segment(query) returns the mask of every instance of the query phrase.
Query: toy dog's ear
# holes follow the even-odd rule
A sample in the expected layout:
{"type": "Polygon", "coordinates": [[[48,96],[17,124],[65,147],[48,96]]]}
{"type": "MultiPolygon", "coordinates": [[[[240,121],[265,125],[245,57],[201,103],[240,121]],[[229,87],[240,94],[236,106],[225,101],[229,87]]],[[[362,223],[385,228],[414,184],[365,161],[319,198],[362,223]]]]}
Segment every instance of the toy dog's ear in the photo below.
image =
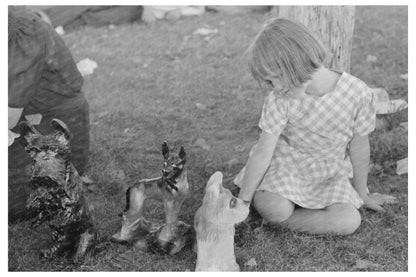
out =
{"type": "Polygon", "coordinates": [[[170,151],[166,141],[164,143],[163,141],[162,148],[162,154],[165,160],[166,159],[169,157],[169,153],[170,151]]]}
{"type": "Polygon", "coordinates": [[[222,188],[223,175],[221,172],[217,171],[211,176],[207,184],[206,189],[206,193],[209,194],[210,194],[216,197],[218,196],[222,188]]]}
{"type": "Polygon", "coordinates": [[[33,139],[33,135],[39,135],[40,133],[27,121],[23,121],[19,123],[20,134],[24,139],[26,144],[31,144],[33,139]]]}
{"type": "Polygon", "coordinates": [[[62,121],[58,119],[52,119],[51,124],[53,128],[58,134],[59,136],[63,138],[63,141],[61,142],[67,143],[70,139],[71,137],[70,132],[66,124],[62,121]]]}
{"type": "Polygon", "coordinates": [[[181,160],[183,165],[184,163],[185,165],[186,159],[186,153],[183,146],[181,146],[179,152],[179,157],[181,160]]]}

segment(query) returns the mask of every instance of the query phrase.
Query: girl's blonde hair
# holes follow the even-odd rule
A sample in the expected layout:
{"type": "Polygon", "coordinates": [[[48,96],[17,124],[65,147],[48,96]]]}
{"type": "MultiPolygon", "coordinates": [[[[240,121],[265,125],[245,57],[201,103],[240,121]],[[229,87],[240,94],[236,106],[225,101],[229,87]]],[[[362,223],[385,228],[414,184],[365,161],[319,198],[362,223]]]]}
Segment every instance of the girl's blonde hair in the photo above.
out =
{"type": "Polygon", "coordinates": [[[265,85],[270,87],[270,81],[266,80],[265,77],[274,77],[279,78],[285,88],[289,90],[300,86],[307,81],[311,79],[312,74],[323,64],[327,56],[327,51],[321,42],[303,25],[297,22],[283,18],[273,18],[265,22],[262,29],[255,38],[247,51],[249,68],[253,76],[259,83],[262,88],[265,85]]]}

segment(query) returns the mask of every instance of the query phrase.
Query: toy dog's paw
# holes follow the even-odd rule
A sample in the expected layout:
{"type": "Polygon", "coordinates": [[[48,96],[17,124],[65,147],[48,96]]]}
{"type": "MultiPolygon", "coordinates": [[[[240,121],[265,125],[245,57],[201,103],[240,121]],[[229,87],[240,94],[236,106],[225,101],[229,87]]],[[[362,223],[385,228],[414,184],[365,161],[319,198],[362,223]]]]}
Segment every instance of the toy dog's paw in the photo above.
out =
{"type": "Polygon", "coordinates": [[[44,249],[40,251],[40,258],[44,260],[49,260],[53,258],[54,256],[54,255],[58,249],[58,247],[56,246],[54,246],[48,249],[44,249]]]}
{"type": "Polygon", "coordinates": [[[145,237],[150,233],[151,223],[146,220],[142,217],[133,222],[129,222],[126,218],[123,218],[122,226],[119,232],[113,235],[110,240],[113,242],[123,244],[129,244],[135,241],[145,237]]]}
{"type": "Polygon", "coordinates": [[[178,221],[173,224],[167,225],[162,226],[158,232],[157,237],[157,249],[161,252],[166,254],[173,255],[181,251],[186,245],[190,245],[194,240],[194,236],[195,238],[193,227],[181,221],[178,221]]]}
{"type": "Polygon", "coordinates": [[[77,261],[82,259],[88,251],[89,251],[97,245],[99,238],[99,234],[96,229],[91,228],[84,232],[81,236],[78,245],[77,250],[74,256],[74,260],[77,261]]]}
{"type": "Polygon", "coordinates": [[[135,249],[137,249],[141,251],[146,252],[148,249],[148,244],[147,240],[149,239],[145,238],[143,239],[142,239],[135,241],[133,245],[135,249]]]}

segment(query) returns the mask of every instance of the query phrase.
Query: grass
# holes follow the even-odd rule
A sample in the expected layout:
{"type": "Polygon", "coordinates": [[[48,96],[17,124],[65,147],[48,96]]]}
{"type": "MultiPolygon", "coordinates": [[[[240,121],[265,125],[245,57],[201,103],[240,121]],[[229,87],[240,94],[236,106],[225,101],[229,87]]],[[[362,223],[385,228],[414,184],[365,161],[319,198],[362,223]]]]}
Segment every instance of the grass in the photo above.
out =
{"type": "MultiPolygon", "coordinates": [[[[85,28],[68,33],[63,37],[77,61],[88,57],[98,63],[96,71],[85,79],[84,91],[90,103],[91,135],[91,160],[88,175],[97,181],[98,190],[87,195],[94,209],[94,218],[104,239],[97,254],[76,265],[60,259],[42,263],[38,258],[38,250],[47,244],[48,238],[43,228],[31,230],[27,221],[9,226],[9,271],[194,271],[197,255],[188,248],[172,257],[140,252],[131,247],[110,243],[106,239],[118,230],[121,221],[117,215],[124,207],[124,191],[134,180],[159,176],[162,167],[161,145],[164,140],[177,149],[180,144],[184,145],[188,155],[189,180],[192,186],[192,194],[185,202],[179,219],[191,224],[195,212],[201,202],[205,185],[210,175],[217,170],[223,171],[225,178],[235,175],[246,161],[250,147],[258,138],[257,124],[264,95],[260,91],[246,69],[242,55],[257,29],[268,16],[260,13],[229,15],[209,13],[199,17],[185,18],[175,22],[159,21],[152,25],[137,24],[118,26],[114,28],[85,28]],[[207,38],[193,35],[193,31],[201,27],[217,28],[220,32],[207,38]],[[205,150],[194,144],[198,138],[204,138],[210,150],[205,150]],[[206,110],[197,109],[195,103],[205,104],[206,110]],[[226,164],[236,158],[238,163],[226,164]]],[[[356,233],[348,237],[310,235],[298,233],[279,227],[268,226],[256,232],[244,232],[235,249],[238,263],[242,264],[254,257],[258,266],[242,269],[249,271],[408,271],[408,212],[407,175],[395,175],[395,161],[407,156],[407,132],[394,127],[392,131],[375,131],[370,138],[374,166],[369,177],[369,190],[396,196],[400,202],[388,206],[388,212],[383,214],[361,210],[363,221],[356,233]],[[359,260],[367,262],[365,267],[356,266],[359,260]]],[[[351,72],[372,86],[386,88],[392,98],[407,98],[407,81],[398,77],[407,72],[407,7],[357,7],[351,66],[351,72]],[[376,63],[366,62],[367,54],[378,58],[376,63]]],[[[162,222],[163,218],[162,206],[151,201],[147,218],[162,222]]],[[[390,116],[395,125],[408,119],[406,111],[390,116]]]]}

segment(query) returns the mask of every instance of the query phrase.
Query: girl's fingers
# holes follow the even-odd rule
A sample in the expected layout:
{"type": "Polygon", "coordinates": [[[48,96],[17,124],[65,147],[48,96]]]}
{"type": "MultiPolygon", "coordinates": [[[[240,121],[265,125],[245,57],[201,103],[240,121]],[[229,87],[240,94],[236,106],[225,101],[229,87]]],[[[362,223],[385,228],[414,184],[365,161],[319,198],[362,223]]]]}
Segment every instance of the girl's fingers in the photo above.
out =
{"type": "Polygon", "coordinates": [[[364,208],[373,210],[379,212],[384,212],[385,210],[384,208],[377,204],[373,203],[366,203],[368,204],[364,204],[364,208]]]}
{"type": "Polygon", "coordinates": [[[373,193],[370,195],[370,199],[371,198],[379,204],[381,205],[384,204],[389,204],[394,203],[398,200],[395,197],[388,195],[377,193],[373,193]]]}
{"type": "Polygon", "coordinates": [[[373,210],[377,212],[385,212],[385,209],[380,205],[394,203],[398,200],[395,197],[388,195],[377,193],[371,193],[365,201],[364,208],[373,210]]]}

